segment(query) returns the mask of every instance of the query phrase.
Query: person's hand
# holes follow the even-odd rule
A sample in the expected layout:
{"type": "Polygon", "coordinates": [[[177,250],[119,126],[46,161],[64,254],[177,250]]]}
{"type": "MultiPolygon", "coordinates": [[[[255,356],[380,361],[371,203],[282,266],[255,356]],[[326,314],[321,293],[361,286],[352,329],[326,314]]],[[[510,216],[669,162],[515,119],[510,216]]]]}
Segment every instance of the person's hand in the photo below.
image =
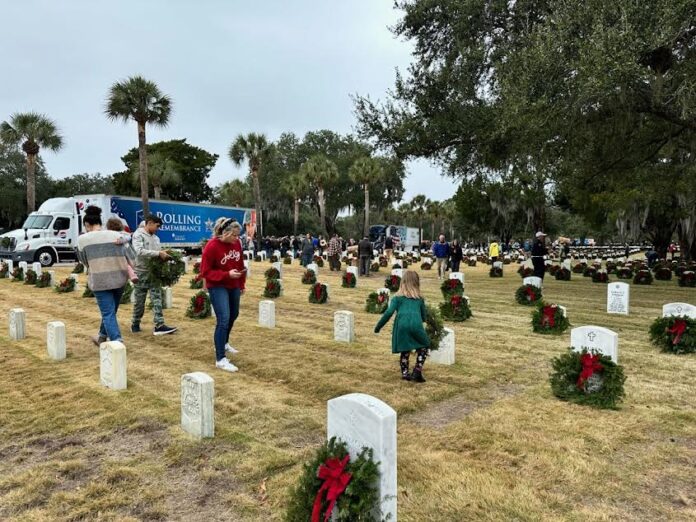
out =
{"type": "Polygon", "coordinates": [[[240,295],[244,295],[245,293],[245,289],[241,289],[240,291],[240,295]]]}
{"type": "Polygon", "coordinates": [[[228,272],[230,278],[233,279],[238,279],[242,277],[243,275],[244,274],[236,269],[233,269],[228,272]]]}
{"type": "Polygon", "coordinates": [[[160,251],[159,254],[160,259],[165,260],[170,259],[171,257],[167,252],[163,250],[164,251],[160,251]]]}
{"type": "Polygon", "coordinates": [[[122,245],[126,242],[125,241],[123,238],[119,237],[119,238],[115,240],[115,244],[118,245],[122,245]]]}

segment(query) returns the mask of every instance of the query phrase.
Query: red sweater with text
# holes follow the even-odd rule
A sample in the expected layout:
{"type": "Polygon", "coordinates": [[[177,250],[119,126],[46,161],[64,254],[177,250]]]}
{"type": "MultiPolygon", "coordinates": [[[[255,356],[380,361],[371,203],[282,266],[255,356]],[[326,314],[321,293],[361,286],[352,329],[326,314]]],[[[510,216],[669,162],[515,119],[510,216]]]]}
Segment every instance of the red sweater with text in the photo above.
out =
{"type": "Polygon", "coordinates": [[[200,271],[200,275],[205,281],[208,288],[215,287],[236,288],[245,289],[246,273],[240,279],[232,279],[229,275],[229,270],[236,269],[241,272],[244,268],[241,242],[238,240],[232,243],[227,243],[223,242],[217,238],[213,238],[208,242],[203,250],[200,271]]]}

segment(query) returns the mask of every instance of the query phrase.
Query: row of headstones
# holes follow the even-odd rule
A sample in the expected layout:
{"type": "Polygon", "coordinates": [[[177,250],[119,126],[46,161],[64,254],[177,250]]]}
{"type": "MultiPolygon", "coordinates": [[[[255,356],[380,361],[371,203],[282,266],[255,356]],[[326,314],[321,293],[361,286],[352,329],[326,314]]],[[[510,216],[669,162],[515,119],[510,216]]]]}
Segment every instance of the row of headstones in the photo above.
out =
{"type": "MultiPolygon", "coordinates": [[[[32,270],[35,272],[37,276],[42,276],[42,265],[38,262],[34,262],[31,266],[32,270]]],[[[11,278],[11,275],[14,269],[14,262],[11,260],[6,260],[3,262],[7,264],[8,268],[7,278],[11,278]]],[[[25,275],[30,265],[24,261],[18,262],[18,267],[22,269],[25,275]]]]}

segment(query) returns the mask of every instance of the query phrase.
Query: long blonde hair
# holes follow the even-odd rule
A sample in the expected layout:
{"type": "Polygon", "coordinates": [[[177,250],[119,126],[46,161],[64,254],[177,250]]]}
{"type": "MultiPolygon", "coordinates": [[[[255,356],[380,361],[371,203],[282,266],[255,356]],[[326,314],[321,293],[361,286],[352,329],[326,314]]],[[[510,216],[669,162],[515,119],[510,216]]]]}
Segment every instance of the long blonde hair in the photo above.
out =
{"type": "Polygon", "coordinates": [[[213,237],[220,238],[224,233],[233,228],[237,228],[241,233],[241,225],[237,221],[230,218],[220,217],[216,221],[213,227],[213,237]]]}
{"type": "Polygon", "coordinates": [[[397,295],[414,299],[420,299],[421,297],[419,276],[417,272],[410,270],[405,270],[402,279],[397,295]]]}

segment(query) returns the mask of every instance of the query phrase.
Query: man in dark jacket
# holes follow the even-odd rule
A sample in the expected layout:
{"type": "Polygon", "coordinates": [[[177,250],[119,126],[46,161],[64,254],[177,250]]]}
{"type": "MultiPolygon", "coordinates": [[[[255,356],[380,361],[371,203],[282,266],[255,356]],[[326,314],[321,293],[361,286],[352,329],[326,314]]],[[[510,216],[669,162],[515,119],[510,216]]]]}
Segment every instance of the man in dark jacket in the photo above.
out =
{"type": "Polygon", "coordinates": [[[435,257],[437,262],[438,276],[441,281],[444,278],[447,267],[447,262],[450,254],[450,250],[449,245],[445,240],[445,236],[440,234],[438,242],[433,244],[432,249],[433,254],[435,257]]]}
{"type": "Polygon", "coordinates": [[[534,243],[532,247],[531,256],[533,267],[533,275],[542,279],[544,279],[545,269],[545,257],[548,252],[545,243],[546,236],[543,232],[539,231],[536,234],[534,243]]]}
{"type": "Polygon", "coordinates": [[[311,234],[308,233],[302,241],[301,246],[301,265],[306,267],[308,264],[312,263],[314,254],[314,247],[312,238],[311,234]]]}
{"type": "Polygon", "coordinates": [[[370,263],[372,258],[373,252],[373,248],[372,244],[366,236],[358,243],[359,271],[361,276],[370,276],[370,263]]]}

